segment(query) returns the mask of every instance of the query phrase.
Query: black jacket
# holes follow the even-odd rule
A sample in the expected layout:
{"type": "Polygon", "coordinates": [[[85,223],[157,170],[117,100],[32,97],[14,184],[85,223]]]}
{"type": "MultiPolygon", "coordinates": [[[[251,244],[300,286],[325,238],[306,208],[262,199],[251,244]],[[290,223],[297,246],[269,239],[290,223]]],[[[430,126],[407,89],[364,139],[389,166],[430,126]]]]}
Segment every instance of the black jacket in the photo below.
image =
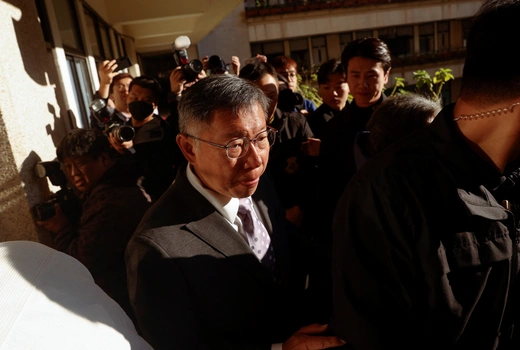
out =
{"type": "Polygon", "coordinates": [[[333,263],[334,299],[333,316],[330,326],[337,335],[353,344],[356,349],[520,349],[520,343],[512,325],[520,321],[518,278],[518,236],[514,205],[508,211],[501,205],[503,193],[500,189],[510,184],[507,178],[469,148],[455,128],[452,105],[443,109],[430,126],[399,141],[372,158],[358,171],[347,186],[336,209],[333,228],[333,263]]]}

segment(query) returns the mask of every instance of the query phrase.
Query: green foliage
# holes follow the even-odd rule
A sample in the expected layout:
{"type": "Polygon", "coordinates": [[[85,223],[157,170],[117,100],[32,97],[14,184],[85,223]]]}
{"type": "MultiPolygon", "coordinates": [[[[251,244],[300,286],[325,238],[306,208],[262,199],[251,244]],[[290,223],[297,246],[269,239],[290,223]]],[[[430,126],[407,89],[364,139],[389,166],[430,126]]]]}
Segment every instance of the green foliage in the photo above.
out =
{"type": "Polygon", "coordinates": [[[304,75],[306,77],[305,82],[302,75],[298,74],[298,88],[300,93],[302,94],[304,98],[313,101],[317,108],[323,103],[317,89],[313,86],[317,86],[317,74],[311,71],[304,75]]]}
{"type": "MultiPolygon", "coordinates": [[[[435,74],[433,78],[424,70],[419,70],[413,73],[413,79],[416,80],[415,89],[417,93],[424,95],[435,101],[439,100],[441,96],[442,88],[446,82],[454,79],[451,69],[440,68],[435,74]]],[[[390,96],[398,94],[410,93],[403,88],[407,85],[403,77],[395,77],[396,81],[390,96]]]]}
{"type": "Polygon", "coordinates": [[[390,95],[391,96],[397,94],[405,94],[410,93],[404,89],[406,85],[406,82],[404,78],[400,77],[395,77],[395,84],[390,95]]]}

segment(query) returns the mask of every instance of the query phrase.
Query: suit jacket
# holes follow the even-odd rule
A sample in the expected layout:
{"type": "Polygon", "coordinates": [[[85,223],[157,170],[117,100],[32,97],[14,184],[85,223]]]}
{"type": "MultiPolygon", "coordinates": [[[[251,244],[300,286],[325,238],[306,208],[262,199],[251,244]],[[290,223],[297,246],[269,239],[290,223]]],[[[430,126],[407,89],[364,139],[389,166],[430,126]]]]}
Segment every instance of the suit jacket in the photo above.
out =
{"type": "Polygon", "coordinates": [[[270,349],[270,344],[282,342],[302,325],[303,320],[295,311],[304,283],[296,285],[289,258],[287,237],[284,233],[284,212],[277,198],[269,178],[264,173],[253,199],[271,237],[282,283],[274,282],[270,273],[255,256],[246,242],[216,209],[191,185],[186,176],[186,168],[182,166],[173,185],[147,213],[127,247],[126,258],[130,299],[144,338],[156,349],[270,349]]]}

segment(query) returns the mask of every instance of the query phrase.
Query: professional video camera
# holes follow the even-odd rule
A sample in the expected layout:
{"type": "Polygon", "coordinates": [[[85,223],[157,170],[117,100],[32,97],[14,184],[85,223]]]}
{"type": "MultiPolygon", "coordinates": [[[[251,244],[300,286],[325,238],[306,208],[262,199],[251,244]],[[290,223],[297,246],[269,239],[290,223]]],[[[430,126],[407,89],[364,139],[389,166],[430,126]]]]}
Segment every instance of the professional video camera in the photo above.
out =
{"type": "Polygon", "coordinates": [[[135,136],[135,131],[133,127],[128,125],[123,125],[115,121],[113,117],[113,111],[111,112],[108,107],[104,99],[98,98],[91,102],[89,107],[95,119],[104,126],[104,130],[105,134],[112,133],[120,142],[131,141],[135,136]]]}
{"type": "Polygon", "coordinates": [[[300,110],[304,109],[304,97],[298,92],[294,92],[288,88],[280,90],[278,98],[278,108],[285,112],[291,112],[296,110],[300,111],[300,110]]]}
{"type": "Polygon", "coordinates": [[[178,66],[181,66],[185,79],[189,82],[194,81],[197,77],[199,73],[203,70],[203,65],[200,60],[196,59],[189,61],[187,51],[191,43],[189,38],[186,36],[178,36],[172,45],[172,51],[174,54],[175,61],[178,66]]]}
{"type": "Polygon", "coordinates": [[[76,222],[79,218],[81,211],[81,207],[79,199],[69,187],[67,179],[61,168],[59,161],[48,161],[46,162],[40,162],[36,164],[34,170],[37,177],[41,178],[48,177],[51,182],[54,186],[59,186],[61,189],[52,195],[51,199],[45,202],[35,205],[32,209],[35,216],[39,221],[44,221],[52,218],[55,214],[55,209],[54,204],[58,202],[63,212],[71,222],[76,222]]]}

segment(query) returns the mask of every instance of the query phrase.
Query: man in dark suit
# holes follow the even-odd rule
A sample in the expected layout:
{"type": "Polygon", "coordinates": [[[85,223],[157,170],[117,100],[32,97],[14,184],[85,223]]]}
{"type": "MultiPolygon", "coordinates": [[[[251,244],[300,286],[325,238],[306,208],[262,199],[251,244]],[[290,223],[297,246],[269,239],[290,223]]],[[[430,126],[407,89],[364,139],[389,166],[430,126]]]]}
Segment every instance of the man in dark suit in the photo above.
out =
{"type": "Polygon", "coordinates": [[[328,326],[315,324],[300,328],[307,321],[298,311],[306,308],[301,299],[304,287],[292,269],[289,252],[291,248],[284,230],[284,213],[269,178],[263,175],[269,157],[269,149],[275,138],[275,131],[266,124],[267,99],[260,89],[245,80],[229,75],[216,75],[197,82],[183,96],[179,105],[179,133],[177,142],[189,163],[179,169],[175,182],[145,216],[127,248],[126,257],[130,296],[143,336],[156,349],[320,349],[341,345],[342,341],[335,337],[321,336],[328,326]],[[249,205],[250,212],[244,215],[244,205],[249,205]]]}

